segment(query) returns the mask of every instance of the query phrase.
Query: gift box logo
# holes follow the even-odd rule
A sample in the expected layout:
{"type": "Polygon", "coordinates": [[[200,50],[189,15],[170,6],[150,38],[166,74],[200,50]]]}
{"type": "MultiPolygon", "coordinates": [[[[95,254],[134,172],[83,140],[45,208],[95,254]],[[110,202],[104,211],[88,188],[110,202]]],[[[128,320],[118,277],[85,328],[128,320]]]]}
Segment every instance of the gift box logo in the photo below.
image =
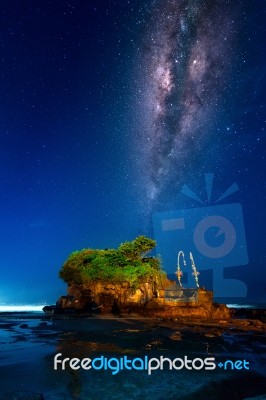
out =
{"type": "MultiPolygon", "coordinates": [[[[213,289],[216,297],[245,297],[247,294],[247,286],[239,279],[224,279],[224,268],[245,265],[248,263],[248,258],[243,217],[241,204],[237,203],[225,204],[218,204],[239,189],[236,183],[232,184],[224,193],[224,194],[211,205],[211,199],[213,180],[214,174],[205,174],[206,191],[208,200],[206,205],[188,186],[183,186],[182,193],[191,198],[202,205],[202,207],[169,211],[153,214],[153,220],[154,234],[157,244],[157,252],[162,257],[164,268],[169,275],[175,274],[176,270],[177,258],[178,252],[181,250],[188,254],[192,251],[198,270],[212,270],[213,276],[213,289]]],[[[188,285],[194,286],[192,278],[189,273],[188,285]]]]}

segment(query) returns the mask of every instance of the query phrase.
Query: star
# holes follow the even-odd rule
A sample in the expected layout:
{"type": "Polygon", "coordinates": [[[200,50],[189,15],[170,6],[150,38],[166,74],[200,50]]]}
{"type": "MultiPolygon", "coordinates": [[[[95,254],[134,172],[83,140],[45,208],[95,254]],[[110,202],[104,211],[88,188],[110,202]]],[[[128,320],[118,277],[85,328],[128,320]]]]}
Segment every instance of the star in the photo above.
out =
{"type": "Polygon", "coordinates": [[[139,87],[141,91],[139,101],[142,124],[141,140],[143,150],[142,167],[142,179],[144,183],[147,203],[151,209],[163,193],[181,181],[183,176],[188,171],[182,166],[186,165],[193,165],[198,156],[199,149],[204,148],[215,121],[213,116],[221,101],[220,92],[226,84],[227,72],[224,60],[229,64],[234,30],[233,18],[221,11],[214,2],[205,7],[193,2],[183,3],[165,0],[157,6],[152,15],[152,26],[148,26],[142,60],[140,66],[139,87]],[[217,30],[217,26],[222,28],[217,30]]]}

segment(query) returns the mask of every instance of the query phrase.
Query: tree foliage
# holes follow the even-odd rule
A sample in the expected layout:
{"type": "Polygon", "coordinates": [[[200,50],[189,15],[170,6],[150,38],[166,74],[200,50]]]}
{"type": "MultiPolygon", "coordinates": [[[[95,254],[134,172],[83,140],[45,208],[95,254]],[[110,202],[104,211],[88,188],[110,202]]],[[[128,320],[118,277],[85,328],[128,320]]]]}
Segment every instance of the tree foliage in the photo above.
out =
{"type": "Polygon", "coordinates": [[[127,283],[132,287],[136,288],[145,282],[158,283],[162,282],[167,277],[161,268],[159,259],[155,257],[145,258],[143,257],[156,246],[156,242],[144,236],[138,236],[134,241],[122,243],[117,249],[108,249],[104,250],[94,249],[85,249],[71,253],[69,257],[60,270],[59,275],[67,284],[89,284],[93,282],[103,282],[120,284],[121,283],[127,283]]]}
{"type": "Polygon", "coordinates": [[[140,236],[131,242],[126,242],[121,244],[118,249],[128,260],[139,260],[142,258],[157,245],[155,241],[144,236],[140,236]]]}

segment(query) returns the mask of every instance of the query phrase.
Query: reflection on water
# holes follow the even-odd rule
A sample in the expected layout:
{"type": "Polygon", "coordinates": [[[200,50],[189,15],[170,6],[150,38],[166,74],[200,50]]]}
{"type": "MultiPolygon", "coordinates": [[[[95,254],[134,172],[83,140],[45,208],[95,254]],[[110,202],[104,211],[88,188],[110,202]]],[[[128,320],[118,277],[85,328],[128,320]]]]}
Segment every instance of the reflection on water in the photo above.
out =
{"type": "Polygon", "coordinates": [[[83,321],[74,321],[45,322],[41,319],[30,319],[13,317],[6,318],[2,317],[0,321],[0,350],[1,354],[0,371],[0,394],[13,390],[29,390],[43,393],[45,400],[69,399],[88,400],[98,398],[102,400],[108,399],[148,399],[158,400],[167,398],[168,400],[217,399],[234,399],[238,400],[266,393],[265,378],[260,375],[265,369],[265,337],[262,333],[234,332],[229,329],[222,331],[218,325],[206,328],[191,324],[184,327],[161,321],[131,321],[91,319],[83,321]],[[173,359],[187,355],[191,358],[211,356],[223,360],[229,357],[248,359],[251,364],[251,370],[246,372],[236,371],[224,371],[218,368],[214,371],[162,370],[155,371],[149,376],[146,371],[124,370],[115,375],[109,370],[79,370],[75,371],[70,369],[54,371],[53,362],[55,353],[62,353],[63,357],[76,358],[117,357],[126,355],[130,358],[158,357],[163,356],[173,359]],[[237,390],[231,388],[235,385],[237,390]]]}

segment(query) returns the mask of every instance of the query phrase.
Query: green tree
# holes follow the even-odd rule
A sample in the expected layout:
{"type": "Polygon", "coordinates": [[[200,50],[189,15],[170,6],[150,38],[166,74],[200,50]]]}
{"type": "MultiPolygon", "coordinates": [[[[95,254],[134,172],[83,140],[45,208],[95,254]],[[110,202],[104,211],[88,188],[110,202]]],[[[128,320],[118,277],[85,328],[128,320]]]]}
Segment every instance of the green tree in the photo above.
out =
{"type": "Polygon", "coordinates": [[[150,239],[145,236],[140,236],[131,242],[126,242],[121,244],[118,249],[127,259],[131,260],[135,260],[143,258],[144,256],[156,246],[156,242],[154,240],[150,239]]]}
{"type": "Polygon", "coordinates": [[[60,270],[59,275],[67,284],[88,284],[99,281],[113,283],[123,283],[127,282],[131,287],[136,288],[145,282],[150,282],[156,284],[163,281],[167,275],[162,271],[159,259],[155,257],[151,257],[147,259],[142,259],[146,254],[156,246],[155,241],[144,236],[140,236],[130,242],[126,242],[121,244],[118,249],[108,249],[104,250],[92,249],[85,249],[71,253],[69,257],[60,270]]]}

